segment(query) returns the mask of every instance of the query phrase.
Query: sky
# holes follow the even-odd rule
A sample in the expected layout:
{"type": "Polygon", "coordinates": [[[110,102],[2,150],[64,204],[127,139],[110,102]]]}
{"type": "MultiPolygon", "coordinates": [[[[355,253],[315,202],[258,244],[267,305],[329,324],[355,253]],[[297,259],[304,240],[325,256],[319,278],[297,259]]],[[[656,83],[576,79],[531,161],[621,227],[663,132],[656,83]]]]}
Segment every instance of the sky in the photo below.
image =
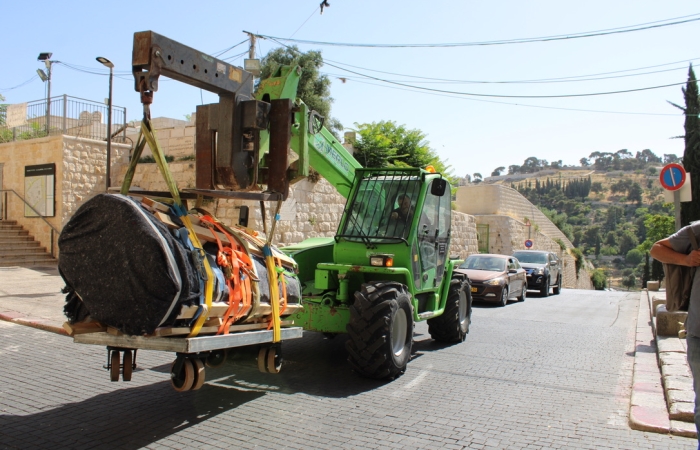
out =
{"type": "MultiPolygon", "coordinates": [[[[671,152],[682,157],[684,140],[672,138],[683,134],[683,113],[668,103],[684,104],[681,88],[687,80],[688,64],[700,62],[697,38],[700,27],[700,5],[691,1],[660,2],[655,0],[565,2],[552,0],[483,2],[462,0],[406,1],[327,0],[330,4],[320,15],[319,0],[271,0],[266,2],[153,0],[106,2],[67,0],[60,2],[40,0],[28,3],[1,1],[3,39],[0,92],[10,104],[46,98],[45,84],[35,73],[45,65],[36,59],[40,52],[53,52],[52,97],[63,94],[102,102],[108,95],[108,70],[94,59],[103,55],[115,64],[113,104],[127,108],[127,120],[141,120],[142,110],[130,71],[134,32],[151,30],[211,55],[247,40],[244,30],[269,37],[258,41],[256,52],[259,58],[280,45],[297,45],[301,51],[320,50],[327,64],[321,69],[331,80],[332,114],[348,131],[360,124],[389,120],[424,133],[430,146],[457,176],[479,173],[487,177],[496,167],[523,163],[530,156],[574,166],[593,152],[640,151],[648,148],[660,156],[671,152]],[[603,30],[644,29],[596,36],[493,45],[456,45],[597,33],[603,30]],[[634,92],[594,95],[629,90],[634,92]],[[290,38],[314,43],[292,42],[290,38]]],[[[200,104],[218,102],[216,95],[162,77],[151,108],[152,116],[182,119],[200,104]]],[[[247,41],[220,56],[241,67],[248,48],[247,41]]]]}

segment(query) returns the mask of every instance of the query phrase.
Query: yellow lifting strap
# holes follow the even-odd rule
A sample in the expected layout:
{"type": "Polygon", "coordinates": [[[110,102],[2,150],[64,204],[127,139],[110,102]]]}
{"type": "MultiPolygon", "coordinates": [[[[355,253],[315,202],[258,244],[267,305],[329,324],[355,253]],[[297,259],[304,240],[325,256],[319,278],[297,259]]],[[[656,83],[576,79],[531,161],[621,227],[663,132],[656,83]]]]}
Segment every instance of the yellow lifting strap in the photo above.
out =
{"type": "MultiPolygon", "coordinates": [[[[180,218],[187,229],[189,237],[196,251],[201,252],[200,256],[203,263],[207,279],[205,283],[205,304],[188,337],[194,337],[198,335],[211,310],[212,304],[214,281],[214,275],[209,263],[204,253],[202,245],[194,231],[190,218],[184,210],[177,186],[169,169],[162,150],[151,127],[150,121],[146,118],[143,119],[141,129],[141,134],[147,142],[155,160],[173,198],[175,204],[179,209],[180,218]]],[[[137,145],[137,151],[140,155],[143,145],[137,145]]],[[[126,187],[123,184],[122,194],[126,187]]],[[[132,163],[135,170],[135,165],[132,158],[132,163]]],[[[138,159],[135,153],[134,159],[138,159]]],[[[131,164],[128,171],[131,172],[131,164]]],[[[125,190],[128,192],[128,185],[125,190]]]]}
{"type": "Polygon", "coordinates": [[[267,237],[267,241],[263,247],[263,254],[265,257],[266,266],[268,271],[268,277],[270,288],[270,301],[272,308],[273,343],[281,342],[280,299],[276,264],[272,252],[271,243],[275,232],[276,224],[279,219],[279,214],[282,202],[281,200],[278,200],[275,214],[273,218],[272,227],[270,232],[267,237]]]}

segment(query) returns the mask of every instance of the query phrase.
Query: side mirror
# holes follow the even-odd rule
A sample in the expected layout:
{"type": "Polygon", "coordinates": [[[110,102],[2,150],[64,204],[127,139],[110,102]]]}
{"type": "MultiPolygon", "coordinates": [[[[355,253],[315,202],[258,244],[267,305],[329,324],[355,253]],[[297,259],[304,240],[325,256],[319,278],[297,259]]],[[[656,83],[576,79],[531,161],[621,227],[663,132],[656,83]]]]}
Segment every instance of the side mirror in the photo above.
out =
{"type": "Polygon", "coordinates": [[[441,178],[433,181],[431,185],[431,194],[435,196],[441,197],[445,195],[447,184],[447,180],[443,178],[441,178]]]}
{"type": "Polygon", "coordinates": [[[513,268],[512,268],[508,270],[508,273],[516,273],[518,272],[517,269],[513,268]]]}

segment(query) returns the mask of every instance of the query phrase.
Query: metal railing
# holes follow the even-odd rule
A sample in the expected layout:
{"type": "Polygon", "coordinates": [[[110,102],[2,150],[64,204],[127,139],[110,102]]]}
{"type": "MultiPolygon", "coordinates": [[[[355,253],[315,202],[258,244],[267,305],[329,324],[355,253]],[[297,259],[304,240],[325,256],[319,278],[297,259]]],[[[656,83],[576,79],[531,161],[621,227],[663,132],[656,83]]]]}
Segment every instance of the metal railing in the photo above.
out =
{"type": "Polygon", "coordinates": [[[50,253],[52,257],[55,257],[54,249],[55,245],[56,237],[62,233],[55,227],[20,195],[15,191],[11,189],[0,189],[0,219],[8,220],[8,193],[12,193],[23,202],[25,206],[29,207],[32,211],[50,227],[50,253]]]}
{"type": "MultiPolygon", "coordinates": [[[[47,99],[38,100],[20,104],[8,105],[7,109],[0,112],[0,143],[44,137],[51,135],[67,135],[98,140],[107,140],[107,124],[108,108],[105,104],[84,99],[63,95],[50,98],[50,113],[47,117],[47,99]]],[[[126,108],[112,105],[112,142],[126,142],[126,108]]]]}

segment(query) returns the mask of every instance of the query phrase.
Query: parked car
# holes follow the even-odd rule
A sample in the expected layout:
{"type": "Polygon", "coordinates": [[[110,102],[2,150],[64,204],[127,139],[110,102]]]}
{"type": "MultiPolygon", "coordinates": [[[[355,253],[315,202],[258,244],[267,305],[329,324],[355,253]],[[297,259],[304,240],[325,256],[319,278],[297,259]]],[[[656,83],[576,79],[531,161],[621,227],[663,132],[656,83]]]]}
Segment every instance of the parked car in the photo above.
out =
{"type": "Polygon", "coordinates": [[[528,288],[534,290],[539,290],[541,295],[545,297],[549,295],[550,287],[551,287],[554,295],[558,295],[562,289],[563,271],[562,264],[556,253],[547,251],[525,250],[521,250],[513,253],[527,273],[527,280],[528,288]]]}
{"type": "Polygon", "coordinates": [[[526,273],[516,258],[512,256],[496,254],[476,254],[469,256],[455,271],[466,274],[470,280],[472,297],[475,300],[481,300],[493,302],[497,302],[499,306],[505,306],[509,300],[514,299],[521,301],[526,300],[527,287],[526,273]]]}

